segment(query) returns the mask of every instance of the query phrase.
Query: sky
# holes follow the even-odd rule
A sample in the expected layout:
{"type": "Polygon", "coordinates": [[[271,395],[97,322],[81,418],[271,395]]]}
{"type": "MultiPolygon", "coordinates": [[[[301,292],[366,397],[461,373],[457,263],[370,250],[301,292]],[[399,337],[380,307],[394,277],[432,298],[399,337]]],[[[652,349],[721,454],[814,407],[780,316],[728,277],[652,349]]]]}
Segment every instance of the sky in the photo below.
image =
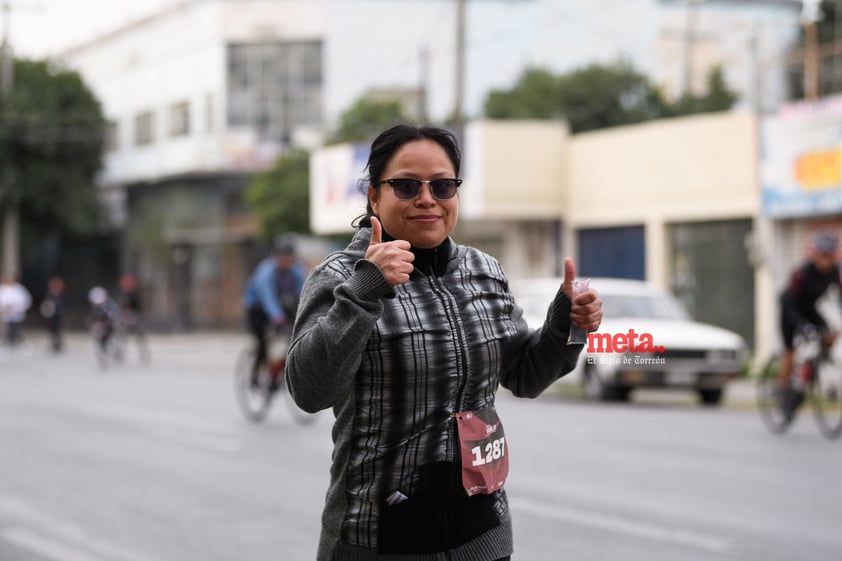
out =
{"type": "Polygon", "coordinates": [[[154,12],[160,8],[179,2],[177,0],[0,0],[0,4],[9,3],[11,16],[7,20],[1,13],[3,29],[8,31],[10,41],[18,57],[43,57],[82,43],[126,23],[154,12]]]}

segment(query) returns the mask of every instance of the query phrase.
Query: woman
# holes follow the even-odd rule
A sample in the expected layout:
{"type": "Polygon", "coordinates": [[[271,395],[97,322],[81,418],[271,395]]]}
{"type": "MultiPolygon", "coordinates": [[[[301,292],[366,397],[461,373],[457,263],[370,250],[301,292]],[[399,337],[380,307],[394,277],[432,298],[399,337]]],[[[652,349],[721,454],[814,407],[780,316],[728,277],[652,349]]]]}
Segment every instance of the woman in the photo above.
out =
{"type": "Polygon", "coordinates": [[[503,428],[493,408],[499,383],[519,396],[535,397],[575,365],[582,346],[566,344],[571,322],[588,331],[599,327],[602,305],[593,289],[571,301],[571,283],[576,270],[571,259],[565,262],[565,283],[549,310],[546,325],[536,332],[530,332],[508,288],[506,277],[497,260],[479,250],[454,243],[449,237],[457,222],[460,155],[453,135],[441,129],[400,125],[383,132],[372,144],[368,165],[368,206],[357,233],[345,249],[329,256],[311,272],[304,286],[286,369],[291,393],[300,408],[312,412],[332,407],[335,415],[333,460],[318,555],[318,561],[440,559],[491,561],[509,558],[513,550],[510,515],[504,489],[508,458],[503,428]]]}

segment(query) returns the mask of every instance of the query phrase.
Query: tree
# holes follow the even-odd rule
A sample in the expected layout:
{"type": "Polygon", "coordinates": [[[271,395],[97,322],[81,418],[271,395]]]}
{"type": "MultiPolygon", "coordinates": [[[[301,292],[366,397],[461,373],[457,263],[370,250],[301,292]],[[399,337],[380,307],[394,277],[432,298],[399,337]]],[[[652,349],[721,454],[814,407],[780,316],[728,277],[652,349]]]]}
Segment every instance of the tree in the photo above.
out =
{"type": "Polygon", "coordinates": [[[395,124],[409,121],[402,113],[399,101],[395,100],[385,101],[377,101],[363,96],[355,102],[351,107],[342,114],[338,128],[329,137],[326,144],[349,143],[355,143],[368,142],[383,130],[395,124]]]}
{"type": "Polygon", "coordinates": [[[665,100],[657,87],[644,75],[636,70],[627,62],[621,61],[608,65],[593,64],[556,77],[542,69],[528,69],[510,91],[492,91],[484,103],[486,117],[501,119],[566,119],[573,133],[641,122],[678,115],[729,109],[733,104],[737,96],[726,88],[721,68],[714,69],[709,80],[709,92],[703,96],[683,98],[673,105],[665,100]]]}
{"type": "Polygon", "coordinates": [[[724,78],[722,66],[716,66],[709,72],[707,84],[707,91],[704,95],[698,96],[685,94],[674,103],[670,105],[670,113],[675,116],[729,110],[738,99],[737,94],[727,88],[724,78]]]}
{"type": "Polygon", "coordinates": [[[573,132],[578,132],[638,122],[665,115],[665,105],[658,91],[645,76],[633,69],[630,64],[621,61],[607,66],[593,64],[564,75],[554,76],[545,70],[531,69],[526,71],[512,90],[508,92],[493,91],[486,100],[485,109],[486,116],[500,119],[523,118],[566,118],[573,132]]]}
{"type": "Polygon", "coordinates": [[[662,117],[666,114],[665,103],[658,89],[642,74],[637,71],[628,63],[621,61],[612,65],[604,66],[593,64],[581,69],[576,70],[559,78],[559,90],[560,104],[566,115],[572,131],[577,132],[642,122],[662,117]]]}
{"type": "Polygon", "coordinates": [[[511,91],[491,91],[485,102],[485,113],[488,117],[498,119],[542,119],[563,118],[563,111],[559,101],[558,78],[543,69],[528,69],[522,75],[519,81],[511,91]]]}
{"type": "Polygon", "coordinates": [[[100,104],[77,72],[57,69],[45,61],[17,60],[14,66],[14,87],[9,94],[0,98],[0,206],[17,205],[22,221],[42,232],[87,233],[96,227],[100,211],[95,175],[100,170],[105,133],[105,123],[100,104]]]}
{"type": "Polygon", "coordinates": [[[261,237],[266,240],[270,240],[276,235],[282,232],[290,232],[309,233],[309,154],[303,150],[294,150],[282,154],[271,169],[256,175],[250,181],[245,194],[247,203],[253,208],[259,219],[261,237]]]}

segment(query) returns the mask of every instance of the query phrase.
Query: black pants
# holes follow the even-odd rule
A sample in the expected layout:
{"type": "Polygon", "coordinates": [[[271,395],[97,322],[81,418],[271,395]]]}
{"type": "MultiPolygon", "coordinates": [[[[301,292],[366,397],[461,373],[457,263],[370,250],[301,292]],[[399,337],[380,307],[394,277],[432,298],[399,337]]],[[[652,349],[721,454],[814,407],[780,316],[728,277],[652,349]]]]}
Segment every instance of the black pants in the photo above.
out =
{"type": "Polygon", "coordinates": [[[56,353],[60,352],[63,347],[63,337],[62,333],[63,329],[61,316],[55,314],[49,319],[48,328],[50,336],[51,346],[51,350],[56,353]]]}
{"type": "Polygon", "coordinates": [[[254,337],[256,342],[256,348],[255,361],[252,368],[253,374],[257,372],[259,366],[266,362],[268,353],[267,338],[267,328],[270,320],[266,313],[259,307],[253,307],[248,309],[248,322],[249,330],[254,337]]]}

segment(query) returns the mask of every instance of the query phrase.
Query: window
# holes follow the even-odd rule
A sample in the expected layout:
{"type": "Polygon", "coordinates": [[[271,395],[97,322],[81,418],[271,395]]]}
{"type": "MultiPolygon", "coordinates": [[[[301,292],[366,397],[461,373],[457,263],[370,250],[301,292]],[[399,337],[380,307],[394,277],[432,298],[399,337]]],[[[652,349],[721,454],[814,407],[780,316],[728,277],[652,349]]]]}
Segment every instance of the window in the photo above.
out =
{"type": "Polygon", "coordinates": [[[228,46],[228,87],[227,122],[230,126],[251,128],[256,131],[261,140],[288,143],[296,126],[320,126],[322,116],[322,43],[318,41],[281,42],[234,44],[228,46]]]}
{"type": "Polygon", "coordinates": [[[206,97],[205,108],[205,128],[208,133],[213,132],[214,118],[214,110],[213,95],[208,93],[206,97]]]}
{"type": "Polygon", "coordinates": [[[154,114],[150,111],[146,111],[136,115],[134,125],[134,140],[136,145],[141,146],[151,144],[154,140],[154,114]]]}
{"type": "Polygon", "coordinates": [[[170,136],[175,137],[188,135],[190,131],[190,124],[189,103],[185,101],[171,105],[170,112],[170,136]]]}
{"type": "Polygon", "coordinates": [[[116,152],[119,148],[119,127],[117,122],[113,121],[106,122],[105,137],[105,148],[107,152],[116,152]]]}

